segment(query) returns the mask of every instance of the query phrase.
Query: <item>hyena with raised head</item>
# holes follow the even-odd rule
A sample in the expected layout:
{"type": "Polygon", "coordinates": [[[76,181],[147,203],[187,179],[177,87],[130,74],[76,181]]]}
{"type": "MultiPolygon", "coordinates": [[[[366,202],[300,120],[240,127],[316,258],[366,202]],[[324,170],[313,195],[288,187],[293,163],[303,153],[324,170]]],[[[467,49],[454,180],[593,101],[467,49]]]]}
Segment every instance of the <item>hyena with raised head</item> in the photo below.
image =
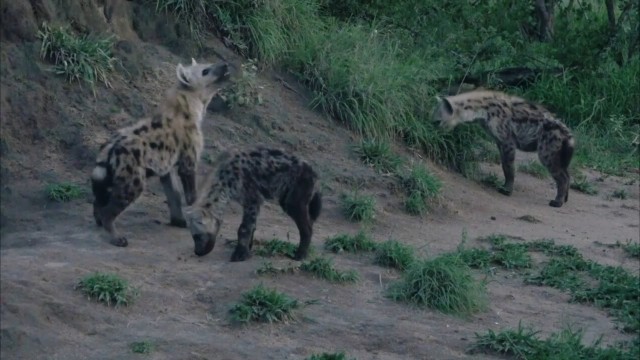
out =
{"type": "Polygon", "coordinates": [[[434,111],[433,120],[450,129],[461,123],[478,121],[495,140],[499,148],[505,180],[501,193],[508,195],[512,193],[515,174],[514,162],[516,149],[528,152],[537,151],[540,161],[549,171],[557,185],[557,197],[548,204],[553,207],[561,207],[568,199],[570,176],[568,171],[575,145],[573,136],[568,127],[553,114],[542,106],[518,97],[495,91],[473,91],[461,94],[438,99],[438,104],[434,111]]]}
{"type": "Polygon", "coordinates": [[[103,226],[111,236],[110,242],[114,245],[123,247],[128,245],[127,239],[116,231],[114,221],[124,210],[140,196],[144,189],[148,177],[155,175],[159,176],[170,209],[170,226],[186,227],[186,222],[182,213],[181,195],[176,183],[181,181],[187,205],[193,203],[196,197],[196,168],[203,146],[201,124],[209,102],[229,77],[229,65],[225,63],[211,64],[198,64],[193,58],[190,66],[177,65],[176,71],[178,83],[166,92],[165,96],[152,117],[139,120],[136,124],[120,129],[101,148],[91,177],[93,193],[95,197],[93,205],[94,217],[98,226],[103,226]]]}
{"type": "Polygon", "coordinates": [[[317,175],[308,163],[291,154],[279,149],[259,146],[251,149],[224,152],[214,161],[217,167],[199,189],[199,198],[192,206],[186,207],[184,212],[193,238],[195,255],[202,256],[208,254],[213,248],[222,223],[223,214],[229,201],[233,200],[243,206],[243,217],[237,233],[238,242],[230,261],[244,261],[250,256],[257,219],[261,206],[265,200],[278,201],[281,207],[295,222],[299,231],[299,244],[294,259],[299,260],[306,258],[311,241],[313,224],[320,214],[322,206],[321,193],[315,189],[317,175]]]}

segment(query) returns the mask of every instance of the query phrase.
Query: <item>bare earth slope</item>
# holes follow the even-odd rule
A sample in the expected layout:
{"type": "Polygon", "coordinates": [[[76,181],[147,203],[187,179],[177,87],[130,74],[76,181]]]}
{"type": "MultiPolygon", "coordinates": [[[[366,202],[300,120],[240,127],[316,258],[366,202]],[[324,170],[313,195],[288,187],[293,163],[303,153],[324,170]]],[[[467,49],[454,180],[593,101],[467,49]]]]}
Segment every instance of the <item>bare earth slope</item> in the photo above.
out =
{"type": "MultiPolygon", "coordinates": [[[[332,255],[338,268],[356,268],[362,279],[353,285],[336,285],[301,274],[267,277],[254,274],[263,261],[258,255],[243,263],[229,263],[232,247],[225,245],[225,239],[234,240],[241,213],[234,203],[227,213],[220,238],[213,252],[200,259],[193,254],[193,244],[187,230],[167,227],[168,211],[158,182],[154,179],[141,199],[121,217],[119,225],[130,241],[128,248],[114,248],[94,225],[89,197],[61,205],[46,201],[42,189],[47,181],[72,181],[87,184],[97,146],[115,128],[153,108],[161,91],[173,81],[175,64],[183,59],[152,43],[134,43],[145,49],[139,61],[146,65],[134,82],[118,80],[112,90],[101,89],[96,99],[44,72],[47,65],[31,58],[27,64],[42,77],[31,76],[18,56],[29,51],[4,41],[2,82],[3,168],[0,256],[0,335],[2,359],[117,359],[140,358],[129,349],[130,342],[149,340],[156,345],[148,359],[302,359],[316,352],[344,350],[357,359],[435,359],[494,358],[488,355],[469,355],[464,352],[474,339],[474,333],[518,326],[519,321],[539,329],[546,335],[571,325],[584,328],[588,344],[603,335],[605,344],[631,338],[617,330],[615,321],[601,309],[568,302],[568,295],[548,287],[523,286],[521,276],[499,271],[488,285],[490,309],[466,319],[396,303],[384,297],[386,286],[400,276],[397,272],[373,265],[370,255],[332,255]],[[303,301],[318,300],[302,309],[298,321],[285,324],[237,326],[230,323],[228,311],[246,290],[262,282],[303,301]],[[73,288],[79,278],[96,271],[117,273],[139,288],[140,296],[131,306],[114,309],[88,300],[73,288]]],[[[611,177],[595,182],[600,192],[594,197],[571,191],[568,204],[557,210],[546,205],[555,192],[552,180],[540,180],[519,172],[511,198],[433,165],[427,164],[444,182],[441,203],[426,217],[412,217],[403,212],[401,200],[390,189],[391,180],[362,165],[350,149],[357,139],[339,124],[309,109],[304,90],[285,77],[288,87],[267,71],[259,79],[265,103],[254,109],[234,109],[224,113],[209,113],[206,118],[206,152],[212,156],[228,145],[272,144],[289,149],[309,160],[321,175],[324,191],[324,211],[315,226],[313,245],[320,254],[325,237],[358,231],[360,226],[343,219],[338,196],[359,186],[377,199],[377,218],[368,230],[378,242],[393,238],[414,247],[424,257],[455,250],[465,230],[470,238],[499,233],[530,239],[548,238],[577,247],[585,257],[638,272],[639,262],[624,255],[621,249],[600,246],[630,239],[639,241],[639,183],[611,177]],[[629,196],[624,200],[606,198],[615,189],[625,189],[629,196]],[[532,224],[516,218],[530,214],[541,222],[532,224]]],[[[258,220],[257,241],[276,237],[297,243],[298,235],[294,223],[274,204],[266,204],[258,220]]],[[[220,45],[215,49],[233,59],[220,45]]],[[[487,165],[491,170],[500,173],[497,165],[487,165]]]]}

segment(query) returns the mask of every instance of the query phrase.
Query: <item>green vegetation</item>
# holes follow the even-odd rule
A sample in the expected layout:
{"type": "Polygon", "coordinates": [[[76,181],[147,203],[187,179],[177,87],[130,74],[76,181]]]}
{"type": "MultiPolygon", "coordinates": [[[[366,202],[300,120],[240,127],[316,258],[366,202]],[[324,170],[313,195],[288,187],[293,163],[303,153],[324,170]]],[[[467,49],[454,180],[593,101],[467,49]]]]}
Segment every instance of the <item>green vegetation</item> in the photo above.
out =
{"type": "Polygon", "coordinates": [[[480,352],[489,352],[512,356],[516,359],[531,360],[556,359],[571,359],[628,360],[637,359],[640,354],[640,341],[624,346],[610,346],[605,348],[600,346],[600,339],[588,347],[583,344],[583,332],[567,329],[553,334],[548,338],[543,340],[538,337],[539,332],[531,328],[527,328],[520,324],[516,330],[509,329],[496,332],[490,330],[485,334],[476,334],[476,340],[469,350],[471,353],[480,352]]]}
{"type": "Polygon", "coordinates": [[[220,92],[221,96],[229,106],[231,108],[241,106],[252,107],[264,103],[260,92],[260,88],[257,84],[257,79],[256,79],[258,68],[255,60],[251,58],[248,62],[241,65],[241,71],[239,76],[236,76],[232,84],[224,88],[220,92]]]}
{"type": "Polygon", "coordinates": [[[112,56],[113,37],[103,38],[96,38],[88,35],[80,36],[75,35],[69,27],[53,27],[44,23],[38,33],[38,38],[42,41],[40,52],[41,58],[54,62],[53,72],[59,75],[63,75],[69,82],[82,81],[88,83],[94,90],[96,82],[101,82],[110,87],[109,77],[114,68],[116,58],[112,56]]]}
{"type": "Polygon", "coordinates": [[[640,243],[636,242],[635,243],[630,240],[628,240],[625,244],[621,244],[621,246],[625,252],[629,255],[640,259],[640,243]]]}
{"type": "Polygon", "coordinates": [[[297,246],[292,243],[288,242],[278,239],[275,238],[259,244],[261,245],[254,251],[257,255],[265,257],[271,257],[279,255],[283,256],[292,257],[294,256],[297,249],[297,246]]]}
{"type": "Polygon", "coordinates": [[[77,185],[72,183],[65,182],[63,183],[51,183],[46,185],[45,191],[47,198],[52,201],[59,202],[68,202],[82,197],[86,194],[85,190],[81,187],[77,185]]]}
{"type": "Polygon", "coordinates": [[[393,299],[431,308],[447,313],[467,315],[485,309],[487,299],[486,295],[485,284],[477,281],[472,276],[470,270],[467,266],[457,255],[448,254],[429,260],[420,260],[413,263],[406,269],[401,280],[390,287],[388,295],[393,299]]]}
{"type": "Polygon", "coordinates": [[[341,352],[337,353],[329,353],[315,354],[308,357],[304,360],[355,360],[355,358],[348,359],[345,353],[344,352],[341,352]]]}
{"type": "Polygon", "coordinates": [[[441,183],[439,179],[430,173],[424,166],[418,165],[414,165],[411,169],[408,175],[403,178],[401,183],[407,197],[405,201],[405,208],[408,213],[414,215],[420,215],[427,211],[428,207],[428,202],[438,195],[441,187],[441,183]]]}
{"type": "Polygon", "coordinates": [[[108,306],[114,305],[116,307],[123,305],[129,305],[137,295],[137,290],[130,286],[126,280],[114,274],[96,272],[81,279],[76,287],[79,290],[90,299],[94,299],[99,302],[103,302],[108,306]]]}
{"type": "Polygon", "coordinates": [[[325,244],[326,249],[335,253],[342,252],[352,252],[371,251],[375,250],[377,245],[365,232],[361,230],[355,236],[344,234],[331,237],[326,239],[325,244]]]}
{"type": "Polygon", "coordinates": [[[130,347],[133,353],[142,354],[148,354],[152,352],[154,347],[153,345],[154,344],[149,341],[143,341],[139,342],[134,342],[130,344],[130,347]]]}
{"type": "Polygon", "coordinates": [[[242,295],[242,299],[238,304],[234,305],[230,311],[234,321],[242,323],[257,322],[286,322],[295,319],[294,311],[300,307],[299,302],[285,294],[273,289],[266,288],[261,283],[242,295]]]}
{"type": "Polygon", "coordinates": [[[261,266],[256,269],[256,274],[261,275],[273,275],[288,274],[292,274],[299,270],[299,265],[288,265],[281,267],[276,267],[271,261],[266,261],[261,264],[261,266]]]}
{"type": "Polygon", "coordinates": [[[594,195],[598,194],[598,190],[595,187],[592,182],[588,181],[584,175],[580,173],[573,176],[573,180],[570,186],[573,189],[584,193],[588,195],[594,195]]]}
{"type": "Polygon", "coordinates": [[[524,164],[519,165],[518,170],[522,172],[526,173],[538,178],[543,179],[548,177],[548,171],[545,166],[538,161],[532,160],[524,164]]]}
{"type": "Polygon", "coordinates": [[[375,215],[375,199],[371,196],[359,194],[357,191],[351,194],[343,194],[342,198],[342,207],[344,215],[351,221],[358,222],[368,222],[374,219],[375,215]]]}
{"type": "Polygon", "coordinates": [[[628,197],[628,193],[623,189],[618,189],[614,191],[613,191],[611,195],[612,198],[615,198],[623,200],[627,198],[628,197]]]}
{"type": "Polygon", "coordinates": [[[397,155],[392,152],[389,142],[373,139],[367,139],[369,140],[364,140],[354,149],[360,158],[365,164],[373,166],[378,171],[388,173],[394,173],[402,163],[402,159],[397,155]]]}
{"type": "Polygon", "coordinates": [[[377,265],[395,268],[402,271],[408,268],[415,260],[414,252],[412,248],[397,241],[393,240],[389,240],[380,244],[377,248],[374,261],[377,265]]]}
{"type": "Polygon", "coordinates": [[[492,265],[497,265],[507,269],[523,269],[532,267],[532,259],[528,252],[529,248],[527,244],[521,243],[510,243],[506,242],[507,238],[499,235],[493,235],[483,239],[490,242],[492,246],[491,250],[474,248],[466,249],[461,245],[458,249],[457,253],[462,261],[470,267],[482,269],[487,269],[492,265]]]}
{"type": "Polygon", "coordinates": [[[345,271],[341,271],[334,268],[332,260],[324,257],[316,257],[308,261],[302,263],[300,269],[305,272],[309,273],[316,277],[330,281],[340,283],[351,282],[355,282],[360,278],[357,272],[353,270],[345,271]]]}

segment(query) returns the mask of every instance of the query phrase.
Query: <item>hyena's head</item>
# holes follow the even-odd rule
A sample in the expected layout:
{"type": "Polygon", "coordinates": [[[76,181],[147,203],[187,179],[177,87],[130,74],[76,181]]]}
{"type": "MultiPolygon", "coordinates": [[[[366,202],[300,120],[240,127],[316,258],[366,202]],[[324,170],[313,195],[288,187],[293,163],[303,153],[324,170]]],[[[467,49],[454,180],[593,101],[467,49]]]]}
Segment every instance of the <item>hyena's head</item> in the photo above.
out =
{"type": "Polygon", "coordinates": [[[446,98],[436,97],[437,103],[432,116],[432,120],[439,125],[444,128],[448,129],[452,129],[460,123],[460,118],[454,109],[450,101],[446,98]]]}
{"type": "Polygon", "coordinates": [[[185,207],[183,212],[194,242],[194,251],[197,256],[203,256],[211,252],[214,247],[217,235],[221,225],[221,220],[217,217],[208,209],[193,207],[185,207]]]}
{"type": "Polygon", "coordinates": [[[201,93],[206,97],[214,95],[230,78],[231,72],[230,65],[225,62],[221,62],[214,64],[199,64],[192,57],[192,64],[184,67],[180,62],[177,66],[176,71],[177,77],[180,83],[184,88],[201,93]]]}

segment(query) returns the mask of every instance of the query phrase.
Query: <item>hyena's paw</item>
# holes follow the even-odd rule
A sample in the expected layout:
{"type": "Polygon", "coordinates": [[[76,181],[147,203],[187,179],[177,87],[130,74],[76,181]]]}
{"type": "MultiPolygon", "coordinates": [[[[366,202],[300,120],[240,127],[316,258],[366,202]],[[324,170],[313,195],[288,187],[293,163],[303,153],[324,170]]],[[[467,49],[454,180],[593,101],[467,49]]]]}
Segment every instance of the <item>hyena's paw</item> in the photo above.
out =
{"type": "Polygon", "coordinates": [[[231,258],[231,262],[235,262],[244,261],[250,257],[250,251],[245,247],[241,246],[237,246],[231,258]]]}
{"type": "Polygon", "coordinates": [[[128,245],[128,241],[126,237],[122,236],[121,236],[111,239],[110,243],[115,246],[121,247],[125,247],[128,245]]]}
{"type": "Polygon", "coordinates": [[[503,186],[501,186],[497,188],[498,192],[506,196],[511,196],[513,191],[513,189],[510,189],[503,186]]]}
{"type": "Polygon", "coordinates": [[[563,202],[554,199],[549,202],[549,206],[559,208],[563,205],[563,202]]]}
{"type": "Polygon", "coordinates": [[[187,226],[186,220],[184,219],[171,218],[169,224],[171,226],[181,228],[186,228],[187,226]]]}
{"type": "Polygon", "coordinates": [[[102,226],[102,222],[100,218],[96,216],[97,217],[94,217],[96,225],[96,226],[100,227],[102,226]]]}
{"type": "Polygon", "coordinates": [[[307,252],[305,251],[300,251],[298,250],[293,257],[293,260],[300,261],[305,260],[307,256],[307,252]]]}

